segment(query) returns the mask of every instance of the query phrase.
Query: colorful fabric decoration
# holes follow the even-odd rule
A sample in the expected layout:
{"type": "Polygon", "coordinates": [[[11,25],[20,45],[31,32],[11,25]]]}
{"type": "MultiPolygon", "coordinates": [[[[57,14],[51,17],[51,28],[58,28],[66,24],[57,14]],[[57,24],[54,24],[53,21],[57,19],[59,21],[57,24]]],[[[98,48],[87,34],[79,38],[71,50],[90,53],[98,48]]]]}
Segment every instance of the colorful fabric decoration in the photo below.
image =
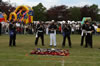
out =
{"type": "Polygon", "coordinates": [[[59,56],[69,56],[70,52],[69,54],[69,50],[56,49],[53,48],[49,49],[45,49],[37,48],[33,50],[32,50],[30,54],[33,55],[51,55],[56,56],[54,55],[59,56]]]}

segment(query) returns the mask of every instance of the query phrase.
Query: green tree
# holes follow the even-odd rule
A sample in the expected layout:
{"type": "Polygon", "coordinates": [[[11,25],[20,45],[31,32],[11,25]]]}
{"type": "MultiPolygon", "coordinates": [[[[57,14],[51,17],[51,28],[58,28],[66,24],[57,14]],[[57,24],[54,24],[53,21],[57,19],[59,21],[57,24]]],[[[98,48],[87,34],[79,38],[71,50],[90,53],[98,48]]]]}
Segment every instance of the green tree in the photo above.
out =
{"type": "Polygon", "coordinates": [[[65,20],[66,22],[69,18],[69,11],[67,6],[63,5],[59,6],[56,6],[52,7],[48,10],[47,11],[47,20],[51,20],[60,21],[65,20]]]}
{"type": "Polygon", "coordinates": [[[36,21],[45,21],[46,19],[45,12],[46,14],[46,8],[41,4],[43,3],[40,3],[36,6],[32,7],[34,12],[34,17],[32,18],[36,21]]]}
{"type": "Polygon", "coordinates": [[[74,20],[77,21],[81,20],[81,16],[80,7],[71,7],[69,8],[70,12],[70,20],[74,20]]]}
{"type": "Polygon", "coordinates": [[[99,10],[98,5],[93,4],[93,5],[90,6],[86,5],[85,6],[81,8],[81,14],[82,18],[85,17],[91,17],[93,21],[98,21],[99,19],[99,15],[98,14],[99,10]]]}
{"type": "Polygon", "coordinates": [[[2,2],[4,1],[0,2],[0,12],[6,13],[8,17],[6,18],[9,19],[9,14],[15,10],[15,6],[14,8],[10,3],[6,2],[2,2]]]}
{"type": "Polygon", "coordinates": [[[93,20],[99,21],[98,20],[98,16],[99,18],[98,14],[99,10],[98,5],[97,5],[94,4],[90,6],[90,14],[93,20]]]}

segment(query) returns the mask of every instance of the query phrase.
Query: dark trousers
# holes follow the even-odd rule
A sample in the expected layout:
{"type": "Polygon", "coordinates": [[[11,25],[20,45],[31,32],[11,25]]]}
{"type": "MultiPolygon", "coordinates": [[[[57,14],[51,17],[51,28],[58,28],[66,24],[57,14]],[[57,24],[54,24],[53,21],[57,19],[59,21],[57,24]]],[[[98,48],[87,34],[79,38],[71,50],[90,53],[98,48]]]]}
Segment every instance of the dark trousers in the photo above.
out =
{"type": "Polygon", "coordinates": [[[17,36],[10,36],[9,46],[12,46],[13,43],[13,46],[16,46],[16,41],[15,43],[16,37],[17,36]]]}
{"type": "Polygon", "coordinates": [[[38,38],[37,36],[35,42],[36,47],[38,42],[39,37],[40,37],[42,42],[42,46],[44,46],[44,35],[42,34],[38,34],[38,38]]]}
{"type": "Polygon", "coordinates": [[[71,47],[71,45],[70,34],[69,36],[65,36],[63,37],[63,41],[62,46],[65,46],[66,38],[68,39],[69,47],[71,47]]]}
{"type": "Polygon", "coordinates": [[[81,35],[81,46],[83,46],[85,37],[85,35],[84,33],[82,37],[81,35]]]}
{"type": "Polygon", "coordinates": [[[87,34],[86,37],[86,43],[85,47],[88,47],[88,45],[92,48],[93,47],[92,44],[92,34],[87,34]]]}

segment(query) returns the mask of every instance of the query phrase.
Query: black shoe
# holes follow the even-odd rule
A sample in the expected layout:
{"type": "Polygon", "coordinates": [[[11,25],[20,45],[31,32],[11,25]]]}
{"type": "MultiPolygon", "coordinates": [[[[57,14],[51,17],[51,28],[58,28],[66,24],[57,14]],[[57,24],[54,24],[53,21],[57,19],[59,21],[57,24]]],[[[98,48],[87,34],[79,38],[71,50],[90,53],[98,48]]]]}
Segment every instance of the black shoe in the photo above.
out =
{"type": "Polygon", "coordinates": [[[52,45],[49,46],[52,47],[52,45]]]}
{"type": "Polygon", "coordinates": [[[16,45],[12,45],[15,47],[16,47],[16,45]]]}
{"type": "Polygon", "coordinates": [[[34,45],[37,46],[37,44],[34,45]]]}
{"type": "Polygon", "coordinates": [[[86,48],[87,48],[87,46],[83,47],[86,48]]]}
{"type": "Polygon", "coordinates": [[[79,46],[84,46],[82,44],[79,46]]]}
{"type": "Polygon", "coordinates": [[[9,47],[12,47],[10,44],[9,47]]]}
{"type": "Polygon", "coordinates": [[[92,48],[94,47],[89,47],[92,48]]]}
{"type": "Polygon", "coordinates": [[[54,47],[56,47],[55,45],[54,47]]]}
{"type": "Polygon", "coordinates": [[[46,45],[41,45],[44,46],[46,45]]]}

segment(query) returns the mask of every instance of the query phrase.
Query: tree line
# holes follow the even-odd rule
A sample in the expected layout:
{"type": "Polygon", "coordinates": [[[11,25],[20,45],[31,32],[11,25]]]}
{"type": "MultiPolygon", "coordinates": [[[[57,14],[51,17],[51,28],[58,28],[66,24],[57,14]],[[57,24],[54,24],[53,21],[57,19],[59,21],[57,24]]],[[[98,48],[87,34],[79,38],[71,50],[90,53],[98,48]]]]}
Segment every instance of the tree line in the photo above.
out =
{"type": "Polygon", "coordinates": [[[94,4],[90,6],[88,5],[82,6],[84,7],[80,7],[72,6],[74,7],[69,7],[65,5],[55,6],[48,9],[46,9],[46,7],[41,4],[43,3],[40,3],[36,6],[34,6],[32,7],[34,11],[34,20],[37,21],[37,20],[42,21],[48,21],[52,20],[59,21],[65,20],[66,22],[68,20],[81,21],[83,17],[91,17],[93,21],[100,21],[100,13],[99,15],[100,8],[99,10],[98,5],[94,4]]]}

